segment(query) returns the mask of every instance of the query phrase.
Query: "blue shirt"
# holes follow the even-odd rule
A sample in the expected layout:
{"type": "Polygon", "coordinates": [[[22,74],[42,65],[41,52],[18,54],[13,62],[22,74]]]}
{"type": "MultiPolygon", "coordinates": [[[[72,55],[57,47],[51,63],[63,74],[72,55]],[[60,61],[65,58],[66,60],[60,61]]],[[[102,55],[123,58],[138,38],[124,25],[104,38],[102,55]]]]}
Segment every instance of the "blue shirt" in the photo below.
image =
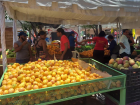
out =
{"type": "Polygon", "coordinates": [[[73,36],[69,36],[70,47],[75,47],[75,40],[76,40],[73,36]]]}
{"type": "Polygon", "coordinates": [[[113,51],[116,45],[117,45],[115,40],[112,40],[109,47],[110,53],[111,56],[113,53],[113,51]]]}

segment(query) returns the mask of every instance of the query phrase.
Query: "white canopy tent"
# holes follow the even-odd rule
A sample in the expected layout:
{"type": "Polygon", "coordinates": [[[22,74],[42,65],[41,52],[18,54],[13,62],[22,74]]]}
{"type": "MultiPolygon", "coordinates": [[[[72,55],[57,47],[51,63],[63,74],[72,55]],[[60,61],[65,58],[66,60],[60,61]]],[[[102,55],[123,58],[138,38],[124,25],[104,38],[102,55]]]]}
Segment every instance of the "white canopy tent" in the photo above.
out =
{"type": "MultiPolygon", "coordinates": [[[[4,24],[5,19],[4,18],[5,12],[5,8],[7,12],[15,21],[18,20],[28,21],[35,22],[39,22],[53,24],[69,24],[73,25],[84,24],[98,24],[117,23],[117,22],[121,23],[123,28],[134,28],[139,26],[140,18],[140,0],[0,0],[1,1],[0,6],[0,14],[1,38],[3,58],[3,65],[5,70],[6,64],[6,54],[5,49],[6,51],[5,44],[5,22],[4,24]]],[[[16,24],[14,24],[14,27],[16,27],[16,24]]]]}

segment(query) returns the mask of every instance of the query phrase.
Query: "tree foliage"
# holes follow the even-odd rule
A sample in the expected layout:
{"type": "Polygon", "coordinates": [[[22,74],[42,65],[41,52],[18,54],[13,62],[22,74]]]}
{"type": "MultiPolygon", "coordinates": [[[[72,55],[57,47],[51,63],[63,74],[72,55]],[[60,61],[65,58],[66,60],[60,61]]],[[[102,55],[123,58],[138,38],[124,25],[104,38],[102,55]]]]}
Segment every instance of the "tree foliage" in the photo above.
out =
{"type": "MultiPolygon", "coordinates": [[[[30,34],[34,37],[34,36],[31,32],[32,29],[37,37],[39,36],[37,36],[38,34],[38,33],[37,29],[42,30],[44,29],[42,28],[48,26],[53,28],[57,28],[61,25],[59,24],[49,24],[38,22],[34,22],[22,21],[18,20],[19,24],[20,23],[23,30],[24,32],[25,30],[29,31],[30,34]]],[[[13,20],[12,17],[11,19],[5,10],[5,19],[8,20],[13,20]]]]}
{"type": "MultiPolygon", "coordinates": [[[[86,30],[89,29],[93,29],[94,32],[97,37],[99,33],[98,30],[98,25],[84,25],[81,27],[85,29],[85,34],[86,32],[86,30]]],[[[103,26],[99,25],[99,31],[102,31],[102,27],[103,26]]]]}

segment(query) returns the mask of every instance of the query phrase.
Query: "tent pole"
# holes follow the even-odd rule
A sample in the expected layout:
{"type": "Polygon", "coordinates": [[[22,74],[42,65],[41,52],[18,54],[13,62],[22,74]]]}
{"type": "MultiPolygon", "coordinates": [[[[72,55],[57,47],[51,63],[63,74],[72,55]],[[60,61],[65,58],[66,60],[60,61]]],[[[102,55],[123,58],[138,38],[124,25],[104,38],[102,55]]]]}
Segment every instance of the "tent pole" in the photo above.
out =
{"type": "Polygon", "coordinates": [[[118,21],[117,23],[117,44],[118,42],[118,21]]]}
{"type": "Polygon", "coordinates": [[[5,36],[5,9],[3,5],[3,2],[0,2],[0,21],[1,35],[1,41],[2,51],[3,63],[2,61],[3,65],[3,70],[4,72],[7,66],[7,62],[6,51],[5,36]]]}
{"type": "Polygon", "coordinates": [[[15,42],[18,41],[17,30],[17,20],[14,19],[13,22],[13,46],[15,42]]]}
{"type": "Polygon", "coordinates": [[[119,41],[121,37],[121,29],[122,31],[120,23],[120,21],[119,24],[119,41]]]}

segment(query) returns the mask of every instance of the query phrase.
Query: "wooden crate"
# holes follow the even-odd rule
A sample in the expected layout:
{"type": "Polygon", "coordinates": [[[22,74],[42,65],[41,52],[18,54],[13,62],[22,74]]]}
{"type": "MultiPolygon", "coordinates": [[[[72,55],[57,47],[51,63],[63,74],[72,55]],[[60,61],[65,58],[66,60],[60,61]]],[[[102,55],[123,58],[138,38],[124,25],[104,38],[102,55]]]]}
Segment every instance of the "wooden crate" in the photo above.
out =
{"type": "MultiPolygon", "coordinates": [[[[5,37],[6,49],[13,48],[13,28],[6,28],[5,31],[5,37]]],[[[0,32],[0,48],[1,46],[1,30],[0,32]]]]}
{"type": "MultiPolygon", "coordinates": [[[[15,63],[16,62],[16,58],[7,58],[7,64],[15,63]]],[[[0,59],[0,65],[2,65],[2,60],[4,59],[0,59]]]]}

